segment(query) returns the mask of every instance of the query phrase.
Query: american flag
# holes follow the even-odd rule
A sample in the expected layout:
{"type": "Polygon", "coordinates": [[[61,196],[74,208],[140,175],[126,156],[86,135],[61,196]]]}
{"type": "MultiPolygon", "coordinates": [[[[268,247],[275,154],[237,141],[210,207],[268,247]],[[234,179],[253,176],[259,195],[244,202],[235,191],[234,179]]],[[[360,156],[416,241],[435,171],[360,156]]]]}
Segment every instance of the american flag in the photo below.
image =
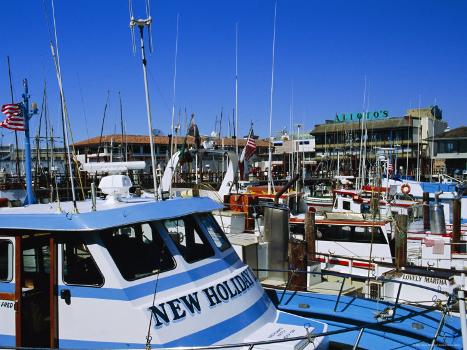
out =
{"type": "Polygon", "coordinates": [[[392,163],[388,163],[388,172],[391,173],[393,172],[393,167],[392,163]]]}
{"type": "Polygon", "coordinates": [[[7,117],[4,121],[0,122],[0,127],[1,127],[17,131],[25,131],[25,125],[24,118],[22,114],[22,109],[19,104],[6,104],[2,106],[1,111],[7,117]]]}
{"type": "Polygon", "coordinates": [[[252,132],[250,132],[245,146],[240,157],[240,162],[248,161],[254,154],[256,150],[256,144],[254,138],[252,138],[252,132]]]}

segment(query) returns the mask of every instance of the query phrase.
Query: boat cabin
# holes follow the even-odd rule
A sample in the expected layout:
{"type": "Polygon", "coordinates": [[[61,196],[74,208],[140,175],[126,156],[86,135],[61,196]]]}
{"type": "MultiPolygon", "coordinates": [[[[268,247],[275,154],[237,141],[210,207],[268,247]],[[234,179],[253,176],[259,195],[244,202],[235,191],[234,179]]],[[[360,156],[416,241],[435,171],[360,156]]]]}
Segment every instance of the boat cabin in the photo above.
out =
{"type": "MultiPolygon", "coordinates": [[[[240,260],[210,212],[221,209],[219,204],[207,198],[171,199],[163,201],[140,198],[112,198],[98,201],[95,211],[91,201],[78,202],[78,211],[74,211],[71,203],[31,205],[23,208],[0,208],[0,342],[0,346],[86,348],[141,348],[150,343],[152,347],[201,346],[223,343],[235,343],[278,338],[287,333],[296,336],[306,335],[305,324],[309,324],[317,332],[326,331],[326,324],[295,315],[288,315],[284,318],[265,293],[252,270],[240,260]]],[[[282,343],[280,349],[296,347],[299,341],[282,343]]],[[[319,338],[314,341],[314,347],[321,342],[319,338]]]]}

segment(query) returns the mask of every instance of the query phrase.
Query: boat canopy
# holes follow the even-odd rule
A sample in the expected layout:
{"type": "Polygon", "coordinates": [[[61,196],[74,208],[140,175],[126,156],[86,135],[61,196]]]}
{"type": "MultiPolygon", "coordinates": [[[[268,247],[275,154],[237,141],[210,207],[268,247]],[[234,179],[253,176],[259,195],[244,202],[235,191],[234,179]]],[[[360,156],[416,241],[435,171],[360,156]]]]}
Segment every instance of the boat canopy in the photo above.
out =
{"type": "Polygon", "coordinates": [[[196,197],[192,198],[179,198],[162,201],[157,201],[153,199],[146,199],[117,201],[99,200],[96,211],[91,211],[92,205],[91,201],[79,202],[78,213],[73,213],[70,203],[63,203],[59,212],[56,205],[44,204],[31,205],[26,207],[0,209],[0,232],[13,230],[31,234],[27,231],[67,232],[84,231],[92,231],[127,225],[138,222],[153,221],[179,217],[196,213],[202,213],[222,209],[222,205],[208,198],[196,197]]]}

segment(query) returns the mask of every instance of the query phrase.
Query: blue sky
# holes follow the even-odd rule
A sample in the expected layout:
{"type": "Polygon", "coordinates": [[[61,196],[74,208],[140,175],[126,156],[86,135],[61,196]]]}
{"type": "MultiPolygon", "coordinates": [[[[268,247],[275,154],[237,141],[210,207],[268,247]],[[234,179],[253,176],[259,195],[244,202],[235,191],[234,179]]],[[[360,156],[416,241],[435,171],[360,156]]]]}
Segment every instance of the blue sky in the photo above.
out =
{"type": "MultiPolygon", "coordinates": [[[[293,121],[304,123],[307,130],[338,113],[362,111],[365,76],[369,85],[369,110],[385,109],[393,116],[403,115],[406,109],[417,106],[438,103],[451,127],[463,125],[467,112],[467,2],[460,0],[323,1],[301,0],[278,0],[275,90],[273,104],[273,132],[288,127],[292,88],[294,92],[293,121]]],[[[149,56],[150,87],[153,109],[154,127],[168,132],[170,126],[176,25],[176,16],[180,13],[180,25],[176,109],[182,111],[182,126],[185,119],[185,108],[188,114],[195,113],[202,135],[213,131],[216,116],[224,110],[223,134],[228,133],[227,116],[231,116],[235,101],[235,23],[239,25],[239,116],[240,134],[246,134],[251,120],[260,136],[268,135],[269,98],[274,4],[272,0],[199,1],[187,0],[152,0],[154,54],[149,56]]],[[[138,53],[133,57],[126,0],[102,1],[88,0],[72,1],[56,0],[55,4],[64,87],[75,140],[98,136],[107,93],[110,89],[110,102],[104,133],[119,132],[118,90],[122,94],[125,119],[128,133],[147,133],[142,71],[138,53]]],[[[45,80],[48,87],[50,118],[56,129],[60,133],[58,89],[49,47],[49,32],[44,10],[44,3],[50,22],[51,12],[50,0],[1,1],[0,10],[4,14],[0,26],[3,41],[0,50],[0,103],[10,102],[6,61],[7,54],[11,60],[16,98],[20,95],[22,77],[29,78],[32,99],[40,104],[45,80]]],[[[144,16],[144,0],[133,0],[136,17],[144,16]]],[[[11,133],[4,130],[2,144],[13,142],[11,133]]],[[[36,129],[38,117],[34,117],[31,128],[36,129]]]]}

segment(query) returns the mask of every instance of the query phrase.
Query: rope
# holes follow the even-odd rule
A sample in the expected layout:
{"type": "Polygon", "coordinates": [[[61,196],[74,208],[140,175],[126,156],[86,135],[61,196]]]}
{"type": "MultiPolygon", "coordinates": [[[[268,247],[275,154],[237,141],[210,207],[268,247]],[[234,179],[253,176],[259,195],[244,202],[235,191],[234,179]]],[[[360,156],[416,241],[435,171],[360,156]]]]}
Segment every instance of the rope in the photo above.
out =
{"type": "MultiPolygon", "coordinates": [[[[151,309],[154,308],[155,304],[156,297],[161,266],[162,262],[162,257],[164,253],[165,247],[166,249],[165,243],[161,252],[159,264],[159,268],[158,271],[156,275],[155,287],[154,289],[152,305],[151,309]]],[[[151,329],[153,317],[151,313],[150,317],[146,339],[145,350],[150,350],[151,348],[151,340],[152,342],[151,329]]]]}

